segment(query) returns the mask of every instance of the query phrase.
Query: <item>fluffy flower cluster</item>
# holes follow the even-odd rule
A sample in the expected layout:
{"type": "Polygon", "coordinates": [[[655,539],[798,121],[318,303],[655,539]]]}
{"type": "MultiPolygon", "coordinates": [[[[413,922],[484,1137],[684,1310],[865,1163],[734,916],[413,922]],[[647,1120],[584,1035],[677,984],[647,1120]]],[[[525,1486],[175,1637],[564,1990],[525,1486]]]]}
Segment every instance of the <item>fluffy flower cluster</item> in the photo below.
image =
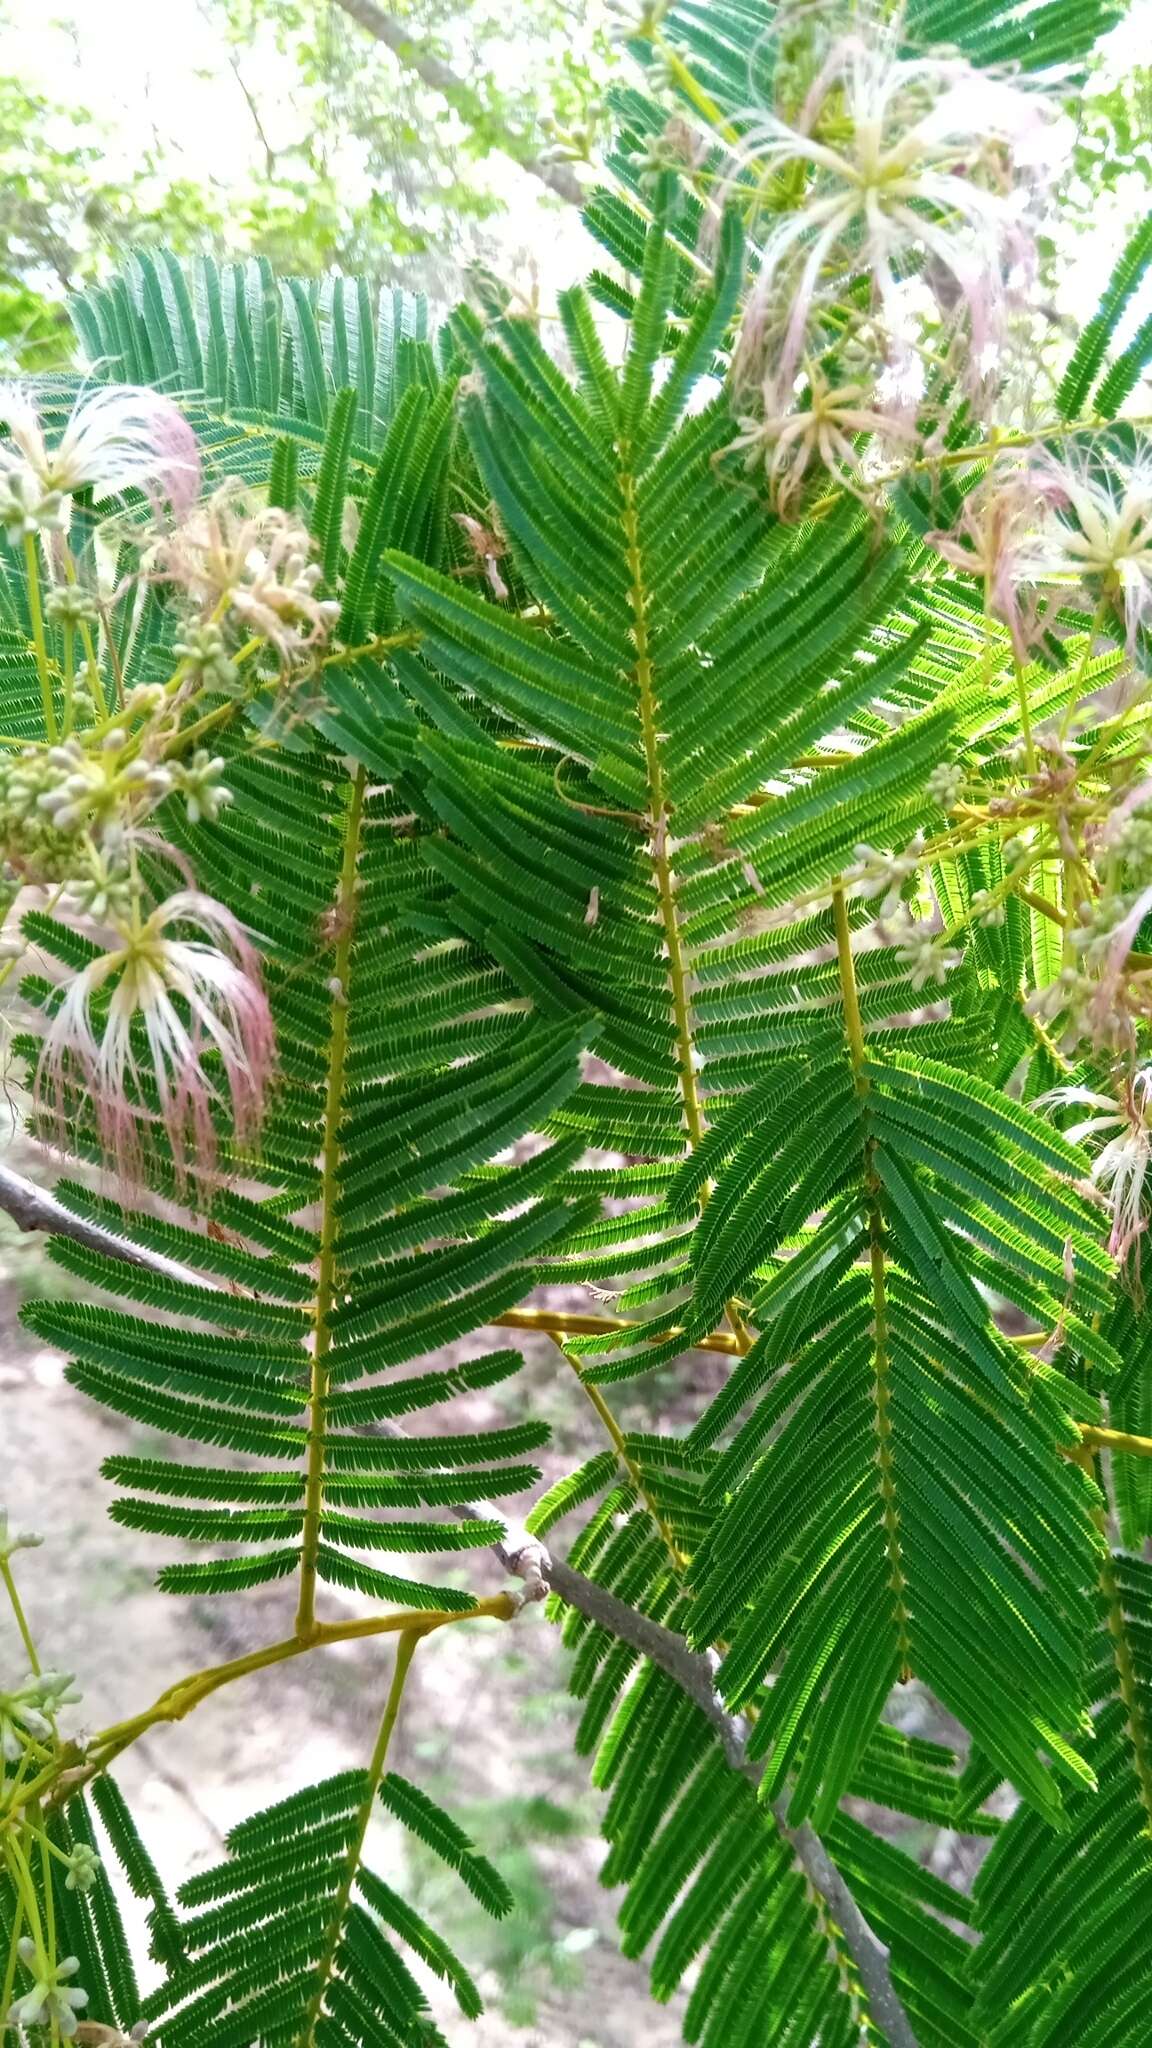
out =
{"type": "Polygon", "coordinates": [[[241,1149],[255,1143],[274,1057],[272,1023],[255,951],[236,918],[197,889],[187,857],[166,846],[153,815],[166,800],[180,803],[191,826],[213,825],[231,799],[225,757],[194,741],[204,725],[204,700],[232,697],[243,702],[313,663],[339,612],[338,602],[324,596],[308,533],[297,518],[228,486],[203,499],[197,439],[176,406],[153,391],[117,386],[84,390],[58,429],[28,387],[0,385],[0,527],[22,544],[47,629],[35,649],[46,725],[44,740],[0,756],[0,851],[10,902],[23,884],[52,887],[65,915],[86,920],[103,949],[61,989],[35,1074],[36,1103],[62,1139],[78,1114],[93,1122],[107,1160],[128,1192],[138,1186],[150,1140],[162,1131],[177,1170],[212,1179],[222,1130],[241,1149]],[[117,606],[135,607],[142,579],[173,591],[180,613],[170,680],[124,690],[109,624],[117,606]],[[117,585],[98,587],[105,555],[89,549],[80,563],[70,553],[71,498],[82,489],[120,516],[125,500],[139,571],[117,585]],[[159,853],[182,869],[188,885],[160,902],[148,888],[141,856],[159,853]]]}
{"type": "Polygon", "coordinates": [[[1077,1083],[1052,1089],[1041,1101],[1048,1105],[1089,1110],[1064,1130],[1071,1143],[1104,1140],[1093,1162],[1092,1179],[1108,1197],[1112,1221],[1108,1250],[1123,1261],[1138,1247],[1145,1228],[1144,1193],[1152,1151],[1152,1129],[1148,1123],[1152,1103],[1152,1069],[1142,1066],[1123,1082],[1116,1097],[1077,1083]]]}
{"type": "Polygon", "coordinates": [[[859,447],[860,437],[877,436],[887,443],[912,443],[916,431],[910,422],[887,416],[878,410],[868,384],[850,381],[833,386],[820,362],[808,362],[803,394],[782,406],[777,378],[771,373],[762,379],[759,408],[739,416],[739,432],[728,453],[742,456],[749,473],[763,466],[771,498],[781,519],[789,517],[798,509],[806,480],[813,469],[819,469],[860,497],[868,493],[859,447]]]}
{"type": "Polygon", "coordinates": [[[22,1551],[40,1547],[45,1539],[37,1532],[16,1530],[11,1527],[8,1510],[0,1507],[0,1566],[7,1566],[14,1555],[22,1551]]]}
{"type": "Polygon", "coordinates": [[[1008,627],[1018,659],[1026,662],[1035,642],[1043,597],[1102,606],[1116,618],[1130,655],[1135,655],[1140,634],[1152,621],[1152,446],[1145,435],[1133,435],[1130,456],[1089,440],[1070,444],[1060,456],[1043,446],[997,460],[966,498],[957,526],[928,536],[945,561],[979,581],[991,611],[1008,627]]]}
{"type": "Polygon", "coordinates": [[[69,981],[47,1030],[36,1075],[36,1095],[63,1137],[71,1117],[91,1103],[102,1148],[126,1191],[139,1186],[149,1130],[164,1129],[179,1176],[191,1171],[210,1177],[218,1158],[217,1114],[224,1115],[239,1147],[256,1142],[275,1053],[273,1025],[254,950],[237,920],[221,905],[194,891],[172,895],[112,950],[101,954],[69,981]]]}
{"type": "Polygon", "coordinates": [[[55,1739],[54,1719],[65,1705],[78,1703],[82,1696],[73,1689],[72,1675],[51,1671],[30,1674],[15,1690],[0,1691],[0,1755],[6,1763],[20,1763],[29,1744],[52,1743],[55,1739]]]}
{"type": "Polygon", "coordinates": [[[1063,127],[1042,94],[975,69],[962,57],[903,56],[897,28],[860,16],[845,26],[841,10],[802,9],[781,28],[777,109],[749,111],[708,211],[713,220],[728,204],[739,204],[759,232],[758,266],[739,334],[732,373],[744,409],[736,448],[752,463],[762,456],[779,512],[794,512],[804,474],[820,466],[861,495],[869,489],[871,471],[913,452],[934,406],[943,420],[960,397],[979,412],[1010,374],[1016,329],[1028,321],[1035,274],[1035,242],[1042,201],[1063,144],[1063,127]]]}
{"type": "Polygon", "coordinates": [[[780,393],[787,393],[815,333],[861,273],[872,283],[869,315],[898,357],[905,353],[908,324],[904,283],[913,273],[927,291],[944,326],[963,325],[970,355],[980,376],[994,365],[1015,291],[1031,273],[1030,190],[1050,151],[1050,118],[1040,97],[975,70],[960,57],[901,57],[895,29],[878,28],[836,36],[793,124],[770,112],[750,116],[721,193],[725,200],[752,189],[766,210],[776,205],[782,177],[800,178],[805,193],[794,210],[773,213],[741,337],[738,372],[760,378],[769,364],[780,393]]]}
{"type": "MultiPolygon", "coordinates": [[[[190,606],[213,622],[229,618],[239,635],[268,643],[286,668],[327,636],[339,615],[340,603],[320,596],[321,567],[310,559],[311,541],[307,531],[293,515],[277,507],[255,505],[227,486],[197,507],[184,522],[161,540],[152,558],[155,573],[183,593],[190,606]]],[[[202,669],[225,651],[222,638],[206,655],[204,641],[195,642],[191,659],[202,669]]]]}
{"type": "Polygon", "coordinates": [[[80,490],[89,489],[98,503],[137,490],[145,495],[156,511],[167,510],[175,519],[184,516],[195,502],[200,486],[200,458],[195,435],[173,401],[143,386],[100,386],[80,394],[58,438],[50,445],[36,395],[19,383],[0,384],[0,418],[8,428],[8,445],[0,448],[0,519],[12,541],[63,526],[67,499],[80,490]]]}

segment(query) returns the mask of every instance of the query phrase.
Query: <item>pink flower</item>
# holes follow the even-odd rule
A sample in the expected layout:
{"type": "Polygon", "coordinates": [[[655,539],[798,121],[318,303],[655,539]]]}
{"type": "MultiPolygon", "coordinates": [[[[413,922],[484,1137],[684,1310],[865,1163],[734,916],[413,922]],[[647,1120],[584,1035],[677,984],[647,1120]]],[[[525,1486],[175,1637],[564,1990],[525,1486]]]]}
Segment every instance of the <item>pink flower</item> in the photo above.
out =
{"type": "Polygon", "coordinates": [[[321,568],[310,559],[312,544],[307,531],[293,515],[277,507],[248,504],[234,487],[224,487],[204,503],[153,551],[153,563],[160,577],[183,589],[197,607],[216,616],[229,613],[241,633],[269,641],[286,664],[326,637],[338,615],[340,604],[317,596],[321,568]]]}
{"type": "Polygon", "coordinates": [[[1036,632],[1036,600],[1026,594],[1028,583],[1040,575],[1035,546],[1036,499],[1026,472],[1019,468],[992,470],[966,498],[956,526],[950,531],[931,531],[924,538],[947,562],[978,579],[984,587],[989,609],[1008,627],[1018,661],[1026,663],[1036,632]]]}
{"type": "Polygon", "coordinates": [[[69,983],[48,1028],[35,1077],[36,1102],[49,1111],[64,1141],[68,1119],[90,1102],[107,1163],[128,1192],[140,1186],[147,1134],[162,1125],[180,1179],[211,1177],[217,1159],[216,1109],[227,1108],[238,1146],[256,1141],[274,1062],[274,1031],[255,952],[237,919],[222,905],[195,891],[180,891],[162,904],[119,947],[91,962],[69,983]],[[169,936],[171,926],[198,927],[205,939],[169,936]],[[111,986],[106,1013],[94,1016],[94,999],[111,986]]]}
{"type": "Polygon", "coordinates": [[[837,298],[854,275],[870,274],[876,310],[895,335],[901,330],[900,279],[918,269],[948,314],[957,300],[967,311],[973,354],[981,371],[1000,345],[1011,273],[1029,268],[1020,258],[1028,245],[1023,190],[1011,190],[1005,164],[1040,165],[1048,123],[1041,99],[978,73],[962,59],[901,59],[894,31],[846,34],[833,44],[794,127],[772,113],[754,115],[736,151],[720,200],[745,196],[751,180],[765,198],[779,192],[781,175],[794,167],[805,176],[805,192],[795,210],[773,214],[741,339],[736,371],[757,359],[771,308],[782,331],[775,370],[781,389],[790,385],[800,363],[818,300],[826,288],[837,298]],[[814,132],[825,114],[835,142],[814,132]]]}
{"type": "MultiPolygon", "coordinates": [[[[143,386],[97,386],[79,394],[56,445],[49,447],[35,397],[27,387],[14,383],[0,385],[0,419],[5,420],[15,452],[46,493],[70,494],[89,487],[98,502],[135,487],[182,518],[196,500],[200,486],[200,453],[194,432],[171,400],[143,386]]],[[[13,467],[12,452],[0,452],[0,460],[13,467]]]]}

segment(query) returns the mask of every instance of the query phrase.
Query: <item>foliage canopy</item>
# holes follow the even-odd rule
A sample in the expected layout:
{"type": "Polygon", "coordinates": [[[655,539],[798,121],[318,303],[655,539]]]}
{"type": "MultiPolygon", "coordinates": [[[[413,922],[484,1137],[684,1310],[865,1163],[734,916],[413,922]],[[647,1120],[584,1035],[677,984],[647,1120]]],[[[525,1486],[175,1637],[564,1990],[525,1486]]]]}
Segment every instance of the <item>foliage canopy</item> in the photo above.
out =
{"type": "MultiPolygon", "coordinates": [[[[676,0],[626,22],[643,81],[617,94],[609,180],[586,211],[609,265],[562,295],[555,346],[531,319],[458,311],[438,330],[408,294],[147,252],[73,308],[106,411],[64,376],[6,407],[0,638],[7,884],[46,891],[23,919],[32,1128],[73,1156],[50,1256],[82,1286],[26,1312],[81,1389],[147,1437],[109,1460],[117,1522],[154,1535],[164,1591],[224,1597],[290,1579],[298,1606],[292,1637],[190,1678],[81,1746],[59,1727],[69,1682],[38,1668],[0,1699],[3,2001],[15,2039],[120,2038],[143,2022],[162,2048],[343,2048],[441,2041],[426,1989],[438,1977],[470,2018],[481,2004],[464,1962],[363,1853],[382,1807],[499,1917],[508,1888],[450,1815],[388,1765],[409,1664],[441,1627],[514,1620],[519,1596],[474,1594],[468,1552],[492,1547],[563,1626],[629,1956],[648,1955],[655,1998],[687,1988],[685,2038],[706,2048],[1140,2043],[1152,2020],[1146,1925],[1152,1834],[1152,1332],[1138,1274],[1149,1130],[1151,470],[1139,410],[1152,333],[1121,325],[1152,260],[1141,230],[1070,356],[1036,321],[1003,230],[1028,231],[1012,154],[1044,105],[1028,74],[1082,64],[1110,12],[1103,0],[914,5],[868,31],[754,0],[676,0]],[[126,1746],[239,1676],[373,1633],[399,1638],[373,1757],[240,1823],[221,1862],[169,1900],[111,1773],[126,1746]],[[515,1376],[517,1328],[545,1328],[604,1424],[606,1449],[540,1496],[541,1420],[475,1427],[475,1397],[515,1376]],[[691,1430],[622,1431],[612,1388],[661,1366],[691,1388],[716,1357],[691,1430]],[[902,1821],[955,1830],[988,1849],[969,1896],[921,1865],[902,1821]],[[148,1902],[160,1988],[141,1998],[109,1870],[148,1902]],[[912,1680],[964,1731],[955,1749],[909,1730],[912,1680]],[[361,1595],[362,1621],[323,1619],[329,1587],[361,1595]],[[525,1528],[500,1504],[536,1490],[525,1528]]],[[[0,1568],[11,1597],[18,1538],[3,1523],[0,1568]]]]}

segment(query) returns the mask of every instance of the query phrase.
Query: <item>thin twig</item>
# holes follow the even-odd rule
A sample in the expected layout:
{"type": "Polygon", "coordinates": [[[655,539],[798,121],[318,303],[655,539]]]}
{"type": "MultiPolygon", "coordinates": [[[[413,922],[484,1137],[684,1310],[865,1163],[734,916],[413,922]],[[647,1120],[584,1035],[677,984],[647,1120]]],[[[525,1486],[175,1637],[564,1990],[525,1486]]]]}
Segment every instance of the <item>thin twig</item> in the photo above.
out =
{"type": "MultiPolygon", "coordinates": [[[[389,48],[398,60],[448,101],[465,120],[479,126],[486,111],[473,88],[423,42],[412,34],[408,24],[375,4],[375,0],[337,0],[337,4],[377,41],[389,48]]],[[[525,172],[539,180],[561,199],[580,208],[586,195],[571,165],[546,161],[534,152],[530,144],[511,134],[496,146],[525,172]]]]}

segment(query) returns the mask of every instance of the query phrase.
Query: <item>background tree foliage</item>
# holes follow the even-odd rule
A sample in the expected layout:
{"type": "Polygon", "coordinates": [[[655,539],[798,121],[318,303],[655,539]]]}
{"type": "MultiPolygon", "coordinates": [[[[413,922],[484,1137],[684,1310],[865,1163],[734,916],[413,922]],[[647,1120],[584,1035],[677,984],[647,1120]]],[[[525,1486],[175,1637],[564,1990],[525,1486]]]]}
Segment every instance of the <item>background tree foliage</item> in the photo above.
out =
{"type": "MultiPolygon", "coordinates": [[[[166,246],[180,253],[255,254],[304,277],[339,269],[377,281],[400,277],[449,300],[474,259],[510,268],[527,239],[538,177],[519,178],[512,166],[556,146],[562,159],[592,147],[603,115],[598,96],[612,63],[598,8],[573,0],[515,0],[509,7],[460,7],[427,0],[393,9],[386,18],[412,40],[398,57],[333,0],[194,0],[171,18],[176,47],[204,44],[205,70],[214,78],[213,117],[230,136],[227,166],[216,170],[210,137],[192,152],[148,127],[145,108],[95,106],[84,53],[98,23],[91,11],[56,36],[50,86],[16,72],[0,77],[0,225],[4,232],[0,344],[13,362],[41,368],[67,360],[72,344],[63,295],[104,275],[130,248],[166,246]],[[430,63],[441,83],[427,84],[417,66],[430,63]],[[109,177],[108,151],[127,164],[109,177]]],[[[19,19],[0,12],[0,33],[13,50],[19,19]]]]}

